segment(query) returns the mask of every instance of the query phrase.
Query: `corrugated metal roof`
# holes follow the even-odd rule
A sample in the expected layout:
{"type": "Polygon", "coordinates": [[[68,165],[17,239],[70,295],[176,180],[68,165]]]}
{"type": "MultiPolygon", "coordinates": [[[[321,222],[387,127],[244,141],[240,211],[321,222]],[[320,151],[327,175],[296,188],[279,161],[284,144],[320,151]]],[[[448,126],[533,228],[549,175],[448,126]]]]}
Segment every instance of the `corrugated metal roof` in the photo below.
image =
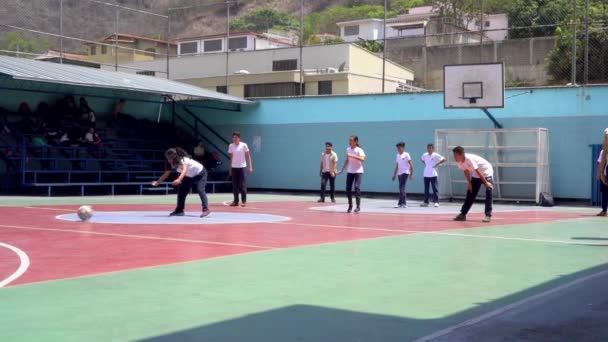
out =
{"type": "Polygon", "coordinates": [[[59,64],[6,56],[0,56],[0,73],[15,79],[49,83],[64,84],[107,89],[118,89],[163,95],[176,95],[199,99],[207,99],[234,103],[249,104],[253,102],[236,97],[208,90],[179,82],[153,77],[120,72],[109,71],[65,64],[59,64]]]}

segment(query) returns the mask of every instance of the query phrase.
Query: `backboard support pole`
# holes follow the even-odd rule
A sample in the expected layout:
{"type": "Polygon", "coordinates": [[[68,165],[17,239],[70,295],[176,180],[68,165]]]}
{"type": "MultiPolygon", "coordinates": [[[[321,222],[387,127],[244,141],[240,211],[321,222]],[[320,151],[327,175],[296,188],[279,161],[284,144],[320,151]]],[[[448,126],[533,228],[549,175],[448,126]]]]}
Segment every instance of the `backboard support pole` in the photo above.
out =
{"type": "Polygon", "coordinates": [[[502,129],[503,127],[489,111],[487,108],[480,108],[487,116],[493,123],[495,128],[498,129],[502,129]]]}

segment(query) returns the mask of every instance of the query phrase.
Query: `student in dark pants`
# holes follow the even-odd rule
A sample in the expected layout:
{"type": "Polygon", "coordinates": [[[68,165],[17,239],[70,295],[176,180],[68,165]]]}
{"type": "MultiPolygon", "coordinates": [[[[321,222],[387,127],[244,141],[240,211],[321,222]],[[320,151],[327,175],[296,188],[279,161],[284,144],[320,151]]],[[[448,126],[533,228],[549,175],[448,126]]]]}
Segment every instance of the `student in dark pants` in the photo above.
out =
{"type": "Polygon", "coordinates": [[[598,161],[598,178],[600,183],[601,199],[602,211],[596,216],[604,217],[608,216],[607,210],[608,208],[608,176],[606,158],[604,155],[604,150],[602,150],[599,157],[598,161]]]}
{"type": "Polygon", "coordinates": [[[413,179],[413,166],[410,155],[405,150],[405,142],[400,142],[396,144],[397,152],[396,163],[392,179],[394,182],[396,178],[398,178],[399,184],[399,199],[396,208],[407,208],[407,204],[406,201],[407,197],[406,188],[408,180],[413,179]]]}
{"type": "Polygon", "coordinates": [[[430,189],[432,186],[433,195],[433,199],[434,207],[439,207],[438,175],[437,167],[447,161],[444,157],[439,154],[434,152],[434,144],[427,144],[427,152],[422,155],[421,160],[425,166],[424,173],[424,200],[421,206],[424,207],[429,207],[430,189]]]}
{"type": "Polygon", "coordinates": [[[343,166],[339,174],[342,174],[348,166],[348,170],[346,184],[346,189],[349,205],[347,213],[351,213],[353,210],[353,203],[352,199],[353,195],[353,187],[356,201],[356,206],[355,213],[360,212],[361,196],[360,188],[363,174],[364,172],[363,164],[366,157],[365,153],[359,145],[359,141],[358,137],[353,135],[349,137],[349,146],[346,152],[346,158],[343,166]]]}
{"type": "Polygon", "coordinates": [[[232,136],[233,143],[230,144],[228,150],[231,160],[231,167],[230,172],[232,177],[233,193],[234,199],[230,206],[239,206],[239,193],[241,196],[241,206],[245,208],[247,201],[246,174],[248,168],[249,173],[253,173],[253,167],[251,155],[247,144],[240,140],[241,136],[240,133],[235,131],[232,136]]]}
{"type": "Polygon", "coordinates": [[[167,169],[157,181],[152,182],[152,186],[157,186],[168,178],[173,171],[179,172],[178,178],[173,182],[173,186],[178,187],[177,206],[170,216],[184,216],[185,202],[188,195],[193,186],[196,186],[198,192],[201,200],[202,210],[201,218],[211,215],[208,206],[208,199],[206,194],[207,172],[203,165],[194,160],[181,148],[172,148],[166,151],[165,156],[167,160],[167,169]]]}
{"type": "Polygon", "coordinates": [[[601,191],[602,195],[602,211],[596,216],[604,217],[608,216],[607,210],[608,208],[608,128],[604,131],[603,148],[600,153],[599,157],[597,161],[598,165],[598,173],[597,177],[600,182],[601,191]]]}
{"type": "Polygon", "coordinates": [[[453,219],[456,221],[466,221],[466,216],[470,210],[477,196],[482,185],[486,187],[485,210],[485,217],[482,222],[491,222],[492,213],[493,189],[493,167],[488,161],[481,157],[470,153],[465,153],[464,147],[458,146],[453,149],[454,158],[457,163],[458,168],[464,171],[464,175],[468,182],[466,199],[461,209],[461,213],[453,219]]]}
{"type": "Polygon", "coordinates": [[[324,203],[327,184],[329,181],[330,187],[330,198],[332,203],[335,203],[335,179],[337,171],[338,158],[337,154],[333,150],[333,146],[331,142],[325,142],[325,151],[322,153],[320,165],[321,189],[320,199],[317,201],[320,203],[324,203]]]}

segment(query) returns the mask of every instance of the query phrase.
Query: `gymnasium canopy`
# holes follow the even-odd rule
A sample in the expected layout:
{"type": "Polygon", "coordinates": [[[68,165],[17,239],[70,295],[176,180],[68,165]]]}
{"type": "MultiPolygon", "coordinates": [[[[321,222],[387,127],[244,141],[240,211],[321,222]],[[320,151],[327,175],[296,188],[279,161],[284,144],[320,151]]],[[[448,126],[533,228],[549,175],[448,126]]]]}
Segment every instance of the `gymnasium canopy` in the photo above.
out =
{"type": "Polygon", "coordinates": [[[0,56],[0,89],[13,90],[37,91],[45,93],[59,92],[66,93],[81,92],[84,87],[89,93],[93,92],[110,97],[123,98],[125,93],[137,96],[172,96],[179,99],[200,100],[207,100],[231,104],[252,104],[253,102],[240,98],[208,90],[198,87],[178,82],[160,78],[115,71],[111,71],[65,64],[60,64],[7,56],[0,56]]]}

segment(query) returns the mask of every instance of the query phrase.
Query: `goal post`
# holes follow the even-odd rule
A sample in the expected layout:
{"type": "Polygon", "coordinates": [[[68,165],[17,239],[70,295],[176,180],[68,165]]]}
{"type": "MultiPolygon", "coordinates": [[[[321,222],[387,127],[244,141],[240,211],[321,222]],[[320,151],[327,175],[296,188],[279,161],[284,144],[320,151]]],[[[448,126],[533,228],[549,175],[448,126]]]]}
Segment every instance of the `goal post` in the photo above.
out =
{"type": "MultiPolygon", "coordinates": [[[[467,182],[463,175],[462,171],[458,169],[453,157],[452,149],[457,146],[462,146],[466,153],[476,154],[486,159],[493,165],[494,171],[493,181],[495,185],[494,200],[521,201],[539,203],[539,196],[542,191],[551,194],[549,155],[549,137],[547,128],[530,128],[528,129],[437,129],[435,133],[436,151],[447,159],[447,166],[438,168],[439,174],[440,192],[443,198],[457,199],[465,197],[467,189],[467,182]]],[[[479,195],[483,197],[483,191],[479,195]]]]}

